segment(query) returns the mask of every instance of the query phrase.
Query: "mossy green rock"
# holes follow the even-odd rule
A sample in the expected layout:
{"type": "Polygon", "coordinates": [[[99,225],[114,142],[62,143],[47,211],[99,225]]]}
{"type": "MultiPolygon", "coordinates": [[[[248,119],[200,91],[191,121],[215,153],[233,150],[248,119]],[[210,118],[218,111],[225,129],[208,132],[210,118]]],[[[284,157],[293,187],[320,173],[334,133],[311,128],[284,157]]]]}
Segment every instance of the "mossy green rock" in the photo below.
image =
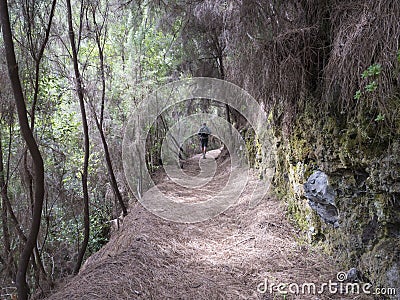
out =
{"type": "MultiPolygon", "coordinates": [[[[274,186],[275,191],[287,204],[288,217],[296,223],[310,242],[317,242],[325,244],[325,248],[339,259],[342,268],[347,269],[354,267],[361,271],[375,287],[400,287],[399,267],[400,259],[400,139],[399,130],[387,129],[376,123],[358,121],[348,122],[329,116],[316,122],[311,111],[300,116],[291,133],[274,132],[276,146],[274,186]],[[336,194],[335,200],[340,226],[336,229],[319,218],[318,214],[310,208],[305,196],[303,185],[316,170],[320,170],[327,174],[329,182],[336,194]]],[[[257,165],[261,170],[272,161],[263,156],[261,161],[257,165]]],[[[400,299],[400,290],[390,299],[400,299]]],[[[270,146],[270,140],[265,146],[261,138],[261,148],[270,146]]]]}

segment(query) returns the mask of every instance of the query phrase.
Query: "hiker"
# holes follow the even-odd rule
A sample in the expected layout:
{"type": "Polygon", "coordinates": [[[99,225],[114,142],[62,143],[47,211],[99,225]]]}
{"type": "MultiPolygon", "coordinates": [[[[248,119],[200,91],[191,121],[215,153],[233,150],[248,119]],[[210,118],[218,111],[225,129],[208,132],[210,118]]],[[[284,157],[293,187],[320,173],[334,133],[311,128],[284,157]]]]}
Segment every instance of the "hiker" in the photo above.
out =
{"type": "Polygon", "coordinates": [[[202,127],[199,130],[198,134],[200,138],[201,144],[201,148],[203,155],[203,159],[207,158],[205,157],[208,144],[208,138],[211,133],[210,129],[206,126],[206,123],[203,123],[202,127]]]}

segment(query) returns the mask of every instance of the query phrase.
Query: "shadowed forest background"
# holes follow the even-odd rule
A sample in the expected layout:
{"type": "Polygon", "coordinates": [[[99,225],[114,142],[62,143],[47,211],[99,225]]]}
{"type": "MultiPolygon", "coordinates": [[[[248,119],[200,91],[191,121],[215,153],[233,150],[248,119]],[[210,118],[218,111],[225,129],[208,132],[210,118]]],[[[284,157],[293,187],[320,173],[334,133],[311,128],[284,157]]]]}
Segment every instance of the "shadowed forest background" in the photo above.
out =
{"type": "MultiPolygon", "coordinates": [[[[195,0],[167,1],[73,0],[1,0],[0,10],[2,30],[0,53],[0,177],[1,198],[0,296],[9,297],[18,289],[18,299],[47,297],[58,282],[78,272],[84,261],[106,244],[110,237],[112,221],[126,216],[135,200],[126,183],[121,159],[122,141],[127,120],[136,105],[159,86],[176,80],[193,77],[214,77],[232,82],[249,92],[265,110],[269,119],[268,131],[277,150],[272,192],[285,205],[286,217],[299,229],[299,239],[337,257],[343,269],[356,267],[367,280],[377,285],[400,287],[399,245],[400,229],[400,50],[400,3],[396,0],[329,1],[195,0]],[[339,229],[325,222],[308,204],[302,187],[312,173],[318,170],[325,172],[335,190],[339,229]],[[18,68],[12,61],[14,53],[18,68]]],[[[156,172],[161,169],[161,142],[169,128],[182,117],[199,112],[213,113],[225,117],[243,136],[250,155],[250,163],[262,181],[270,158],[263,156],[263,148],[272,143],[257,136],[237,110],[215,101],[194,98],[172,108],[158,118],[147,137],[146,163],[149,170],[156,172]]],[[[198,141],[195,136],[184,144],[182,160],[199,153],[198,141]]],[[[215,148],[221,145],[216,141],[211,141],[215,148]]]]}

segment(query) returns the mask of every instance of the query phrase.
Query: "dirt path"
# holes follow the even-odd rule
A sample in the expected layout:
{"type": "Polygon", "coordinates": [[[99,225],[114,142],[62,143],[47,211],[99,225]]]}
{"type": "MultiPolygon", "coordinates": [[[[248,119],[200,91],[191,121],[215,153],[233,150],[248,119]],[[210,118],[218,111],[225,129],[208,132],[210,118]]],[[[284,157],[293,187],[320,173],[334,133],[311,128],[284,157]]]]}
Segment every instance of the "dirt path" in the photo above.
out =
{"type": "MultiPolygon", "coordinates": [[[[216,217],[207,221],[193,224],[182,224],[164,220],[150,213],[139,204],[133,205],[120,230],[114,233],[109,243],[100,251],[89,258],[81,272],[48,299],[223,299],[373,299],[362,296],[350,296],[327,294],[312,295],[308,293],[295,296],[290,294],[285,297],[276,291],[272,294],[265,290],[265,284],[291,283],[300,285],[300,292],[303,283],[315,283],[317,290],[323,282],[336,281],[336,274],[341,271],[335,262],[320,251],[301,242],[297,232],[286,220],[284,207],[276,199],[266,197],[253,208],[249,204],[252,188],[259,182],[253,174],[237,204],[216,217]]],[[[164,174],[157,174],[158,187],[177,201],[201,201],[214,193],[223,186],[229,176],[230,160],[217,159],[217,172],[215,178],[206,186],[198,190],[190,191],[174,183],[164,174]]],[[[208,163],[197,155],[184,164],[184,171],[192,175],[201,174],[200,164],[208,163]]]]}

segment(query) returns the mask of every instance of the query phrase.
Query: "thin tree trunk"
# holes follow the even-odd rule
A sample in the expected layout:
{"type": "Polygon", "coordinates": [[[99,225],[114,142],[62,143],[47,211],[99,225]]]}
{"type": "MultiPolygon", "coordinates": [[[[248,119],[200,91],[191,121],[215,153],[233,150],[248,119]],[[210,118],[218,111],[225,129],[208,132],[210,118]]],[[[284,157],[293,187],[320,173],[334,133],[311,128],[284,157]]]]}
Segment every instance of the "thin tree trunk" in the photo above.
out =
{"type": "MultiPolygon", "coordinates": [[[[15,227],[18,234],[18,235],[23,242],[27,242],[27,239],[12,208],[11,202],[8,196],[8,193],[5,193],[2,198],[3,199],[9,215],[15,227]]],[[[10,124],[9,131],[9,137],[10,135],[8,146],[9,151],[8,152],[6,178],[4,185],[6,189],[3,191],[2,189],[2,192],[7,192],[7,188],[9,180],[9,176],[10,172],[9,173],[10,163],[10,154],[11,144],[12,132],[11,128],[12,124],[10,124]]]]}
{"type": "Polygon", "coordinates": [[[108,171],[110,178],[112,188],[122,210],[124,216],[128,215],[127,214],[127,209],[120,192],[113,168],[110,154],[108,145],[105,136],[103,128],[104,112],[105,103],[106,85],[105,79],[104,60],[104,53],[100,38],[100,34],[96,20],[95,15],[95,8],[93,8],[92,14],[95,27],[95,31],[96,41],[99,53],[99,57],[101,78],[102,86],[101,103],[100,120],[98,120],[94,106],[93,109],[96,125],[98,129],[101,138],[105,156],[106,163],[108,171]]]}
{"type": "MultiPolygon", "coordinates": [[[[225,80],[225,72],[224,68],[223,59],[222,53],[221,52],[217,58],[219,67],[219,69],[220,75],[222,80],[225,80]]],[[[226,119],[228,123],[231,123],[230,112],[230,108],[228,104],[225,104],[225,107],[226,119]]]]}
{"type": "Polygon", "coordinates": [[[3,160],[2,137],[2,133],[0,129],[0,185],[2,201],[2,227],[3,231],[4,253],[4,259],[6,262],[5,267],[8,275],[11,279],[13,275],[11,268],[13,264],[13,257],[11,254],[11,248],[9,228],[8,223],[8,219],[7,206],[6,202],[9,201],[8,196],[8,191],[7,186],[5,180],[5,170],[3,160]]]}
{"type": "MultiPolygon", "coordinates": [[[[35,120],[35,112],[38,99],[39,91],[40,68],[40,64],[50,35],[50,31],[54,14],[56,3],[57,0],[53,0],[49,17],[49,20],[46,28],[45,35],[44,39],[40,47],[38,55],[34,55],[35,65],[35,73],[34,92],[33,99],[30,116],[31,116],[31,122],[30,126],[32,131],[34,130],[35,120]]],[[[34,51],[32,48],[32,53],[34,53],[34,51]]]]}
{"type": "Polygon", "coordinates": [[[6,200],[5,201],[6,206],[12,222],[13,222],[19,236],[22,241],[25,242],[27,241],[27,238],[24,233],[14,212],[10,201],[8,197],[6,197],[2,199],[6,200]]]}
{"type": "Polygon", "coordinates": [[[31,213],[33,216],[34,204],[34,188],[33,177],[30,170],[29,171],[28,162],[28,153],[26,149],[25,148],[23,159],[24,175],[26,176],[23,176],[24,181],[27,187],[29,197],[31,213]]]}
{"type": "Polygon", "coordinates": [[[84,135],[84,161],[82,173],[82,182],[84,205],[84,239],[78,254],[78,258],[74,270],[74,274],[78,273],[83,261],[84,256],[86,251],[89,239],[90,228],[89,211],[89,201],[88,186],[87,182],[88,176],[89,147],[89,136],[88,125],[85,107],[83,90],[82,87],[82,80],[79,69],[78,62],[78,56],[75,40],[75,36],[73,28],[72,17],[71,1],[67,0],[67,14],[68,21],[69,35],[72,53],[72,57],[75,75],[77,93],[78,95],[81,113],[83,131],[84,135]]]}
{"type": "Polygon", "coordinates": [[[7,0],[0,0],[0,13],[2,29],[9,75],[14,95],[18,116],[21,133],[26,143],[31,154],[34,166],[35,183],[34,200],[35,198],[34,208],[29,235],[19,259],[18,269],[16,279],[16,284],[18,291],[18,299],[23,300],[28,299],[28,293],[29,289],[26,280],[26,275],[30,257],[36,244],[38,233],[39,233],[44,195],[44,171],[43,160],[37,144],[30,128],[27,116],[27,111],[21,84],[18,72],[18,66],[16,61],[9,17],[7,0]]]}
{"type": "Polygon", "coordinates": [[[127,208],[124,202],[121,194],[119,190],[117,182],[113,168],[110,155],[108,146],[104,133],[103,129],[99,126],[99,122],[96,118],[96,124],[100,134],[105,155],[105,158],[110,179],[113,190],[116,196],[123,213],[123,216],[126,216],[128,212],[127,213],[127,208]]]}

